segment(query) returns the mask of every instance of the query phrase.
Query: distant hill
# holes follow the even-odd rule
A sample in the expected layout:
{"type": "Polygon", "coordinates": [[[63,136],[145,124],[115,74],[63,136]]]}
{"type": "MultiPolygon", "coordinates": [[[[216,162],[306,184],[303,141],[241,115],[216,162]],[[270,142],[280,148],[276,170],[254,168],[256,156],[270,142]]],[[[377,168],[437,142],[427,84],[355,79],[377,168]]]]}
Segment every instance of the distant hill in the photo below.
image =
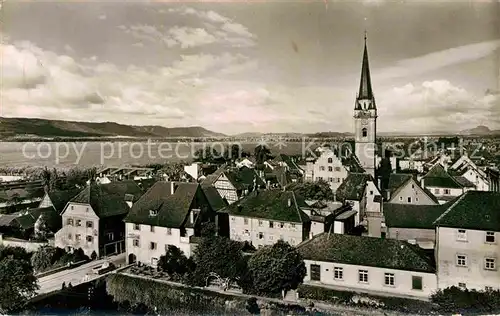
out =
{"type": "Polygon", "coordinates": [[[491,130],[486,126],[481,125],[474,128],[469,129],[460,131],[459,135],[500,135],[500,130],[491,130]]]}
{"type": "Polygon", "coordinates": [[[308,137],[319,138],[323,138],[342,137],[346,137],[353,136],[353,133],[332,132],[331,132],[317,132],[319,133],[307,134],[308,137]]]}
{"type": "Polygon", "coordinates": [[[224,134],[213,132],[202,127],[197,126],[189,127],[178,127],[170,128],[159,126],[136,126],[120,124],[113,122],[105,122],[99,123],[68,121],[39,119],[37,118],[8,118],[0,117],[0,138],[6,138],[22,136],[45,137],[137,137],[155,137],[159,138],[164,137],[224,137],[224,134]]]}

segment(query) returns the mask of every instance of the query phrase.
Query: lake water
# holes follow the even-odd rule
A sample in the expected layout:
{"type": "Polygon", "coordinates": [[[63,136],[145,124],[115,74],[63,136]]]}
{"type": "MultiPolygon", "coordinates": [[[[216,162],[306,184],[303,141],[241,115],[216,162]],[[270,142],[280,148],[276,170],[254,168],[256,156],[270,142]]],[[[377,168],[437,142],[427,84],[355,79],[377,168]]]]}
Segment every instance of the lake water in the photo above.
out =
{"type": "MultiPolygon", "coordinates": [[[[77,165],[81,166],[110,165],[124,165],[158,163],[178,161],[191,161],[196,150],[205,146],[209,146],[220,152],[227,146],[231,144],[239,144],[246,151],[253,152],[258,143],[216,142],[207,143],[193,142],[162,143],[158,142],[133,142],[118,141],[114,142],[0,142],[0,167],[45,166],[49,167],[77,165]]],[[[318,144],[297,142],[275,143],[270,142],[266,144],[273,154],[283,153],[288,154],[300,154],[304,151],[317,146],[318,144]]]]}

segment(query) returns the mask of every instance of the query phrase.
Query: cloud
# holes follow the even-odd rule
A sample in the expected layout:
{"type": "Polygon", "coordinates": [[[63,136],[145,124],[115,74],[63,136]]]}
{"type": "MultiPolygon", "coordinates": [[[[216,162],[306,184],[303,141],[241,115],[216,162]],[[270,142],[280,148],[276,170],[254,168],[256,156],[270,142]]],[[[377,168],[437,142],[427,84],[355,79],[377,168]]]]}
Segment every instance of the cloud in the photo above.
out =
{"type": "Polygon", "coordinates": [[[494,118],[500,117],[499,96],[494,94],[476,95],[445,80],[435,80],[433,81],[425,81],[418,85],[410,84],[392,89],[382,94],[378,100],[379,116],[384,126],[391,126],[390,130],[409,131],[413,132],[424,131],[457,131],[485,124],[491,128],[499,128],[498,123],[494,118]]]}
{"type": "Polygon", "coordinates": [[[200,19],[205,27],[182,26],[176,25],[163,31],[154,26],[144,24],[128,26],[122,25],[117,27],[137,39],[149,42],[158,42],[166,44],[169,47],[179,46],[182,48],[189,48],[216,43],[221,44],[228,44],[235,47],[250,47],[255,45],[255,36],[246,27],[227,18],[213,11],[205,11],[197,10],[187,7],[182,8],[170,9],[167,12],[171,14],[192,15],[200,19]]]}
{"type": "Polygon", "coordinates": [[[495,51],[500,48],[500,40],[496,40],[494,41],[490,41],[456,47],[410,59],[405,59],[400,61],[394,66],[383,69],[377,73],[377,79],[380,80],[421,74],[441,68],[475,60],[485,57],[491,54],[495,51]]]}

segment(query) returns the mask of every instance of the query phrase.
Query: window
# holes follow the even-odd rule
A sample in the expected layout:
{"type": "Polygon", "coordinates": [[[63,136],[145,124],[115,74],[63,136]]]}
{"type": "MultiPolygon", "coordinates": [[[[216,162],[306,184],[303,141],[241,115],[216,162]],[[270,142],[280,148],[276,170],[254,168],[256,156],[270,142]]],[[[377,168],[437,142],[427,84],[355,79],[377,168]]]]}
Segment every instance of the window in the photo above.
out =
{"type": "Polygon", "coordinates": [[[93,237],[88,235],[86,237],[86,241],[88,242],[92,242],[93,241],[93,237]]]}
{"type": "Polygon", "coordinates": [[[134,230],[140,230],[140,224],[134,224],[134,230]]]}
{"type": "Polygon", "coordinates": [[[274,222],[270,221],[269,222],[269,228],[273,228],[274,226],[274,222]]]}
{"type": "Polygon", "coordinates": [[[437,194],[441,193],[440,192],[440,190],[436,188],[435,190],[434,188],[434,193],[437,194]]]}
{"type": "Polygon", "coordinates": [[[359,282],[364,283],[368,283],[368,271],[366,270],[358,270],[358,278],[359,282]]]}
{"type": "Polygon", "coordinates": [[[401,202],[403,200],[402,196],[400,196],[399,199],[401,202]]]}
{"type": "Polygon", "coordinates": [[[444,189],[444,193],[445,195],[449,195],[450,194],[450,190],[448,189],[444,189]]]}
{"type": "Polygon", "coordinates": [[[411,203],[412,202],[412,198],[410,197],[407,198],[408,203],[411,203]]]}
{"type": "Polygon", "coordinates": [[[458,283],[458,287],[463,288],[461,289],[466,289],[466,284],[464,283],[458,283]]]}
{"type": "Polygon", "coordinates": [[[68,220],[67,218],[67,225],[73,226],[73,219],[69,218],[68,220]]]}
{"type": "Polygon", "coordinates": [[[114,236],[113,232],[108,232],[106,235],[108,241],[110,241],[114,240],[114,236]]]}
{"type": "Polygon", "coordinates": [[[418,276],[412,276],[412,289],[415,290],[421,290],[423,289],[422,282],[422,277],[418,276]]]}
{"type": "Polygon", "coordinates": [[[157,244],[154,242],[150,242],[150,248],[151,250],[155,250],[157,248],[157,244]]]}
{"type": "Polygon", "coordinates": [[[154,226],[150,226],[150,232],[154,232],[155,231],[154,226]]]}
{"type": "Polygon", "coordinates": [[[295,229],[296,228],[295,223],[291,223],[290,225],[291,229],[295,229]]]}
{"type": "Polygon", "coordinates": [[[248,218],[244,218],[244,225],[248,225],[248,218]]]}
{"type": "Polygon", "coordinates": [[[264,237],[264,234],[261,232],[258,233],[258,238],[261,239],[265,238],[264,237]]]}
{"type": "Polygon", "coordinates": [[[93,222],[91,221],[87,221],[86,224],[87,229],[88,228],[92,228],[93,226],[93,222]]]}
{"type": "Polygon", "coordinates": [[[367,130],[368,129],[364,128],[362,130],[362,137],[367,137],[367,130]]]}
{"type": "Polygon", "coordinates": [[[259,226],[263,226],[263,221],[261,220],[259,220],[258,223],[259,226]]]}
{"type": "Polygon", "coordinates": [[[495,241],[495,233],[493,232],[486,232],[486,242],[489,243],[494,243],[495,241]]]}
{"type": "Polygon", "coordinates": [[[82,220],[77,219],[76,222],[76,226],[82,226],[81,221],[82,220]]]}
{"type": "Polygon", "coordinates": [[[133,246],[135,247],[139,247],[140,244],[139,239],[133,239],[133,246]]]}
{"type": "Polygon", "coordinates": [[[485,258],[485,269],[488,270],[495,270],[496,268],[496,262],[495,258],[485,258]]]}
{"type": "Polygon", "coordinates": [[[269,235],[268,237],[269,241],[273,241],[274,236],[273,235],[269,235]]]}
{"type": "Polygon", "coordinates": [[[320,171],[325,171],[325,167],[324,166],[320,166],[319,170],[320,168],[320,171]]]}
{"type": "Polygon", "coordinates": [[[75,237],[75,238],[77,241],[81,240],[81,235],[80,234],[76,234],[75,237]]]}
{"type": "Polygon", "coordinates": [[[329,173],[330,172],[334,171],[333,170],[333,169],[330,165],[328,168],[329,173]]]}
{"type": "Polygon", "coordinates": [[[280,228],[284,228],[284,224],[282,221],[280,224],[280,228]]]}
{"type": "Polygon", "coordinates": [[[151,260],[151,262],[152,266],[156,266],[158,263],[158,258],[156,258],[152,257],[151,260]]]}
{"type": "Polygon", "coordinates": [[[385,285],[390,286],[394,286],[395,282],[395,277],[393,273],[385,273],[385,285]]]}
{"type": "Polygon", "coordinates": [[[157,210],[150,210],[149,213],[149,215],[153,217],[157,215],[158,214],[157,210]]]}
{"type": "Polygon", "coordinates": [[[71,209],[72,210],[74,210],[74,206],[72,204],[71,209]]]}
{"type": "Polygon", "coordinates": [[[489,286],[485,286],[485,291],[489,292],[492,291],[493,291],[493,287],[489,286]]]}
{"type": "Polygon", "coordinates": [[[296,243],[294,238],[292,238],[291,237],[290,242],[291,245],[295,245],[296,243]]]}
{"type": "Polygon", "coordinates": [[[171,228],[167,228],[166,230],[166,234],[168,235],[172,235],[172,231],[171,228]]]}
{"type": "Polygon", "coordinates": [[[341,168],[340,167],[336,167],[334,168],[335,172],[340,172],[341,170],[341,168]]]}
{"type": "Polygon", "coordinates": [[[87,206],[86,211],[87,212],[89,212],[89,208],[87,206]]]}
{"type": "Polygon", "coordinates": [[[318,182],[319,181],[323,180],[323,177],[317,177],[318,182]]]}
{"type": "Polygon", "coordinates": [[[339,267],[334,267],[334,279],[337,280],[343,280],[343,268],[339,267]]]}
{"type": "Polygon", "coordinates": [[[318,281],[322,280],[321,279],[321,269],[320,265],[312,264],[310,265],[311,275],[311,280],[318,281]]]}
{"type": "Polygon", "coordinates": [[[416,188],[414,186],[414,184],[411,185],[412,189],[416,188]]]}
{"type": "Polygon", "coordinates": [[[373,191],[370,191],[370,195],[373,195],[373,191]]]}
{"type": "Polygon", "coordinates": [[[466,230],[460,229],[458,229],[457,234],[457,240],[463,241],[467,241],[467,235],[466,230]]]}
{"type": "Polygon", "coordinates": [[[68,234],[68,239],[71,240],[72,238],[72,234],[68,234]]]}
{"type": "Polygon", "coordinates": [[[328,163],[333,163],[333,159],[332,158],[328,158],[328,163]]]}
{"type": "Polygon", "coordinates": [[[235,217],[231,217],[231,221],[235,221],[235,217]]]}
{"type": "Polygon", "coordinates": [[[457,266],[463,266],[463,267],[467,266],[467,259],[466,255],[457,255],[456,258],[456,262],[457,266]]]}
{"type": "Polygon", "coordinates": [[[245,229],[243,233],[244,235],[249,236],[250,236],[250,234],[249,230],[245,229]]]}
{"type": "Polygon", "coordinates": [[[334,179],[331,177],[329,177],[328,180],[330,182],[334,182],[334,179]]]}

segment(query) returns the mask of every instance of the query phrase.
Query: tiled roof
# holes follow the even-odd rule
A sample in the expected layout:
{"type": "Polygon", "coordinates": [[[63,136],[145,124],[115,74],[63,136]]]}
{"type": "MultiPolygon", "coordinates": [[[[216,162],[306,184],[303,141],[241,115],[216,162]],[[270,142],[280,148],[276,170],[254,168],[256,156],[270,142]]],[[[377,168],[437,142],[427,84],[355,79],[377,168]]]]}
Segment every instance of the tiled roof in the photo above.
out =
{"type": "Polygon", "coordinates": [[[28,210],[27,214],[22,215],[16,218],[12,224],[17,226],[23,229],[31,229],[35,227],[35,223],[42,214],[46,215],[47,223],[49,227],[56,227],[61,225],[61,218],[59,214],[51,207],[47,207],[45,208],[40,208],[32,209],[28,210]]]}
{"type": "Polygon", "coordinates": [[[213,185],[220,175],[224,172],[225,168],[226,167],[222,167],[218,169],[213,173],[208,175],[206,175],[206,177],[202,182],[201,184],[204,185],[213,185]]]}
{"type": "Polygon", "coordinates": [[[452,227],[457,228],[483,230],[500,231],[500,192],[474,191],[468,191],[458,198],[456,202],[451,205],[435,222],[436,226],[452,227]]]}
{"type": "Polygon", "coordinates": [[[273,190],[263,190],[253,192],[243,199],[226,207],[223,211],[233,215],[267,219],[271,220],[293,222],[301,223],[309,221],[309,217],[302,211],[302,207],[308,207],[304,199],[291,191],[273,190]],[[288,206],[288,200],[290,200],[290,206],[288,206]]]}
{"type": "Polygon", "coordinates": [[[220,195],[216,188],[212,186],[205,186],[207,185],[201,187],[213,211],[216,212],[227,206],[228,204],[220,195]]]}
{"type": "Polygon", "coordinates": [[[118,181],[107,184],[101,184],[91,183],[69,202],[86,204],[90,204],[96,215],[101,218],[119,215],[127,214],[129,210],[129,206],[125,203],[125,194],[131,194],[134,196],[134,200],[138,200],[142,193],[142,191],[136,183],[132,180],[128,180],[124,181],[118,181]]]}
{"type": "Polygon", "coordinates": [[[424,186],[427,187],[453,188],[462,188],[462,185],[456,180],[448,173],[444,170],[443,166],[439,163],[437,163],[431,168],[427,174],[423,177],[424,181],[424,186]]]}
{"type": "Polygon", "coordinates": [[[258,187],[265,186],[265,183],[256,172],[255,170],[247,167],[243,167],[239,169],[232,169],[224,172],[224,173],[228,179],[236,189],[249,189],[253,187],[254,183],[254,178],[258,187]]]}
{"type": "Polygon", "coordinates": [[[362,173],[350,173],[347,177],[338,188],[336,193],[336,197],[340,200],[354,200],[358,201],[362,199],[366,186],[368,181],[373,180],[373,178],[370,174],[362,173]]]}
{"type": "Polygon", "coordinates": [[[456,176],[454,177],[453,178],[462,185],[462,187],[475,187],[475,185],[467,179],[465,177],[461,176],[456,176]]]}
{"type": "Polygon", "coordinates": [[[59,213],[61,213],[64,209],[67,203],[73,198],[81,192],[83,190],[76,188],[69,190],[55,190],[48,192],[48,195],[53,205],[55,210],[59,213]]]}
{"type": "Polygon", "coordinates": [[[125,222],[158,226],[164,227],[177,228],[181,227],[184,223],[192,205],[196,197],[197,192],[201,192],[201,188],[197,183],[175,182],[166,182],[162,181],[154,184],[132,207],[129,213],[124,220],[125,222]],[[158,215],[151,216],[149,211],[156,211],[158,215]],[[174,195],[171,194],[171,189],[172,183],[174,186],[174,195]]]}
{"type": "Polygon", "coordinates": [[[375,267],[411,271],[415,271],[431,273],[435,273],[435,267],[432,262],[432,258],[429,258],[422,249],[415,245],[394,239],[385,239],[370,237],[323,233],[316,236],[298,246],[297,248],[304,258],[309,260],[375,267]]]}
{"type": "Polygon", "coordinates": [[[134,180],[141,189],[144,193],[145,192],[157,182],[158,180],[153,178],[150,178],[146,179],[134,180]]]}
{"type": "Polygon", "coordinates": [[[407,204],[385,203],[383,206],[383,211],[387,227],[404,228],[434,229],[434,222],[440,215],[444,213],[449,205],[449,203],[440,205],[411,205],[407,204]]]}

